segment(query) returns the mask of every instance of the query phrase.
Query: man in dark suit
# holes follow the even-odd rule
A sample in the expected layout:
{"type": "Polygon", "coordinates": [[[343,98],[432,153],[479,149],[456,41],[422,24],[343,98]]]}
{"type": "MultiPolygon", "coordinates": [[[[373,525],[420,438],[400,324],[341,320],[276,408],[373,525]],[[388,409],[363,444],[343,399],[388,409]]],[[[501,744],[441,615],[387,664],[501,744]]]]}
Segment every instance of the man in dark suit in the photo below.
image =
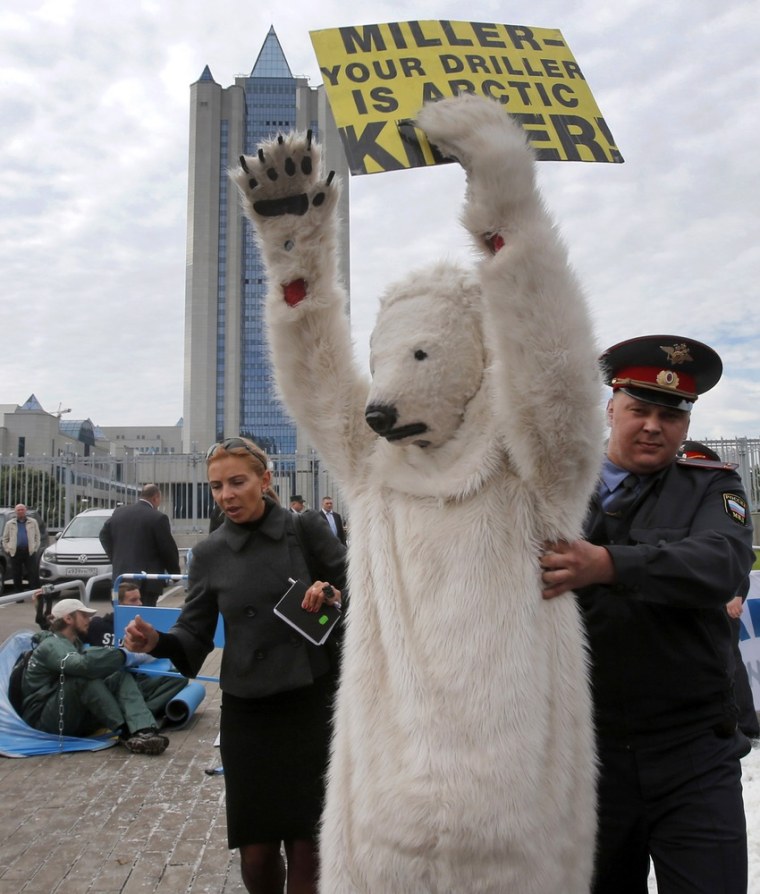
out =
{"type": "Polygon", "coordinates": [[[333,511],[333,499],[329,496],[325,496],[322,500],[321,514],[328,524],[332,532],[340,541],[345,547],[346,543],[346,536],[345,529],[341,515],[333,511]]]}
{"type": "MultiPolygon", "coordinates": [[[[118,507],[101,531],[100,540],[112,563],[114,580],[121,574],[139,572],[180,574],[179,552],[171,532],[168,516],[158,511],[161,500],[161,492],[156,484],[148,484],[143,487],[138,502],[132,505],[118,507]]],[[[140,587],[143,605],[155,606],[164,586],[160,581],[142,581],[140,587]]]]}

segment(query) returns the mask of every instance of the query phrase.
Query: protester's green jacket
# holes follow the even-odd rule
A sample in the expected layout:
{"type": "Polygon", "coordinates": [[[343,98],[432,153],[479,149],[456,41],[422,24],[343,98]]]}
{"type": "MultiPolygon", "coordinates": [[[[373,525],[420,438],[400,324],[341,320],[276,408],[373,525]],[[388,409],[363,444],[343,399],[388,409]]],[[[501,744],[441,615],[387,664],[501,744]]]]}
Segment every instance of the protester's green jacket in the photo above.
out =
{"type": "Polygon", "coordinates": [[[61,674],[99,680],[125,668],[125,654],[122,650],[108,647],[97,647],[85,649],[79,638],[73,642],[64,636],[44,630],[33,637],[34,649],[24,672],[22,687],[23,699],[22,718],[32,726],[52,693],[58,688],[61,674]]]}

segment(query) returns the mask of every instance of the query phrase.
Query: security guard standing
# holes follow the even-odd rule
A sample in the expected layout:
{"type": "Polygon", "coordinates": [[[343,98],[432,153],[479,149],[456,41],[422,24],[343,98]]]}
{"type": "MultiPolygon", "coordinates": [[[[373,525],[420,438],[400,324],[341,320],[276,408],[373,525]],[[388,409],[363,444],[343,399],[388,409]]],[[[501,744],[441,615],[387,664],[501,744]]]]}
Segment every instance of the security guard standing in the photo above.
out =
{"type": "Polygon", "coordinates": [[[747,894],[747,847],[740,760],[750,748],[747,738],[738,730],[732,679],[731,632],[725,609],[727,594],[739,592],[753,564],[751,517],[739,475],[732,469],[676,460],[687,433],[693,402],[717,383],[723,370],[719,355],[708,346],[678,335],[642,336],[613,346],[601,358],[613,394],[607,408],[610,435],[598,490],[587,516],[584,541],[548,543],[540,560],[546,599],[574,589],[584,614],[589,641],[600,769],[598,796],[599,829],[594,894],[646,894],[651,856],[660,894],[747,894]]]}
{"type": "MultiPolygon", "coordinates": [[[[738,727],[757,746],[760,742],[760,725],[755,707],[750,680],[740,646],[742,626],[741,617],[749,590],[749,579],[738,594],[727,601],[726,608],[732,633],[732,649],[734,660],[734,684],[735,696],[738,712],[738,727]]],[[[715,468],[737,469],[739,464],[723,461],[719,455],[702,443],[688,439],[682,446],[679,456],[679,461],[715,468]]]]}

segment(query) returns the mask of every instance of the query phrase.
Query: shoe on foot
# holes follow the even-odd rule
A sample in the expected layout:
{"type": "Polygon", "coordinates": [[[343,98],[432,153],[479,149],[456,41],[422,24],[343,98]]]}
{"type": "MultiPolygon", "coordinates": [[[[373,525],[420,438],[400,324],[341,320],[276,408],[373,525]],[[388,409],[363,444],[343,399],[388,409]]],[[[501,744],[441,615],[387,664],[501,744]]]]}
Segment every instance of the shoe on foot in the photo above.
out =
{"type": "Polygon", "coordinates": [[[132,753],[152,755],[158,755],[164,752],[168,746],[169,742],[168,737],[160,735],[155,729],[147,728],[135,732],[121,739],[121,743],[132,753]]]}

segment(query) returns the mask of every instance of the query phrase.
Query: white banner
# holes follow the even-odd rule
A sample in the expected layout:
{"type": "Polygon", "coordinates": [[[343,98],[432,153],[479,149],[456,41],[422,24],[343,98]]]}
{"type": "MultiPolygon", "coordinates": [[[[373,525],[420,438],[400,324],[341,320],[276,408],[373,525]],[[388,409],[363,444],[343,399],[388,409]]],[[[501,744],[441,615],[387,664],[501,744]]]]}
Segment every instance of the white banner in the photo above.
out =
{"type": "Polygon", "coordinates": [[[741,628],[740,649],[745,662],[752,690],[753,698],[756,708],[760,707],[760,571],[752,571],[750,575],[750,590],[741,617],[741,628]]]}

